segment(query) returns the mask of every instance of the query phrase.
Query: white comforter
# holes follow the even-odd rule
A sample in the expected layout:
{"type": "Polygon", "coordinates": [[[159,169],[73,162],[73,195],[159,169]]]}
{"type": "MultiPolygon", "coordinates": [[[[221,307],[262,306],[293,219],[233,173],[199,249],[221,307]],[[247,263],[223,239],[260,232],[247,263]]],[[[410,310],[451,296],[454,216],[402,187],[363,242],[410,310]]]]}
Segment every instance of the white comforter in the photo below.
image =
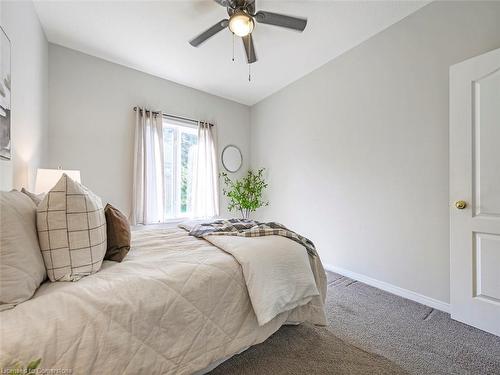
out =
{"type": "Polygon", "coordinates": [[[102,270],[75,283],[60,282],[43,284],[32,299],[11,310],[0,312],[0,367],[17,359],[23,363],[42,357],[41,368],[72,369],[73,374],[188,374],[197,371],[222,358],[230,356],[251,345],[262,342],[286,322],[309,321],[316,324],[325,324],[323,306],[326,290],[325,274],[319,259],[310,259],[321,298],[313,298],[308,304],[280,314],[263,326],[259,326],[250,301],[241,267],[232,256],[205,241],[188,236],[185,231],[179,229],[141,230],[133,234],[133,249],[122,263],[104,262],[102,270]]]}
{"type": "Polygon", "coordinates": [[[308,254],[304,246],[287,238],[277,235],[257,237],[249,237],[227,236],[214,234],[203,237],[208,241],[232,255],[241,266],[249,295],[259,325],[264,325],[281,313],[306,304],[315,296],[320,296],[311,268],[308,254]]]}

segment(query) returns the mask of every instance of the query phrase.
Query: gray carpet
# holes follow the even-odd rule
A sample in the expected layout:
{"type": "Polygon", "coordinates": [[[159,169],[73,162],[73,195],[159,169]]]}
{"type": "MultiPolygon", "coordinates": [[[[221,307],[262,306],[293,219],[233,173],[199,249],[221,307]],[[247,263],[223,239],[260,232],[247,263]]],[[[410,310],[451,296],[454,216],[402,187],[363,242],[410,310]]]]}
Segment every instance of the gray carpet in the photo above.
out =
{"type": "Polygon", "coordinates": [[[327,301],[327,314],[329,322],[329,330],[338,337],[369,352],[379,354],[398,364],[412,374],[483,374],[487,375],[500,374],[500,338],[451,319],[448,314],[352,280],[333,273],[328,273],[329,285],[327,301]]]}
{"type": "Polygon", "coordinates": [[[285,326],[263,343],[255,346],[232,358],[213,370],[211,374],[397,374],[469,374],[500,375],[500,338],[452,320],[447,314],[338,275],[328,272],[329,284],[327,302],[328,327],[316,327],[306,324],[298,326],[285,326]]]}
{"type": "Polygon", "coordinates": [[[359,375],[365,374],[384,375],[393,375],[406,374],[400,367],[381,356],[364,351],[341,340],[324,328],[305,324],[297,326],[285,326],[263,343],[255,346],[223,363],[209,374],[213,375],[228,374],[248,375],[269,374],[269,375],[314,374],[359,375]]]}

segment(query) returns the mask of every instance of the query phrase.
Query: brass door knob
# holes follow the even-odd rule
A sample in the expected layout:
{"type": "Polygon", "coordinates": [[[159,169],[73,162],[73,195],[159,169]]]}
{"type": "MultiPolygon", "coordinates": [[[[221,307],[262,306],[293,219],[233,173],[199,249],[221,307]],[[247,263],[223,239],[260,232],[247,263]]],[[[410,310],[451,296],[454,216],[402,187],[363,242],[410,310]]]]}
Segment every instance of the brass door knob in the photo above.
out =
{"type": "Polygon", "coordinates": [[[461,210],[466,208],[467,204],[465,201],[461,200],[455,202],[455,207],[460,210],[461,210]]]}

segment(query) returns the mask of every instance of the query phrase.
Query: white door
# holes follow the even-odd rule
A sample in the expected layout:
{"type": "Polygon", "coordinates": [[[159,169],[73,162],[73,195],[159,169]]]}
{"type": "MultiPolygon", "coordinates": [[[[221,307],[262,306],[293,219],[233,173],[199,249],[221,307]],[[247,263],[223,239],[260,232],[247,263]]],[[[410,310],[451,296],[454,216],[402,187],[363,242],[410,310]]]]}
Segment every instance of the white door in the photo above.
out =
{"type": "Polygon", "coordinates": [[[450,67],[450,178],[451,304],[451,316],[455,319],[500,336],[500,48],[450,67]]]}

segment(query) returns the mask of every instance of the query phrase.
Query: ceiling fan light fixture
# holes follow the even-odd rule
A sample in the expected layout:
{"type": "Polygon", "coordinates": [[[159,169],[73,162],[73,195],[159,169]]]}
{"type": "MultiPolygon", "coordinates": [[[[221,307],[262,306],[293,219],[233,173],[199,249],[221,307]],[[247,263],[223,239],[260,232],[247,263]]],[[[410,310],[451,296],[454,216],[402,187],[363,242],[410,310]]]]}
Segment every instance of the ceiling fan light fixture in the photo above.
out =
{"type": "Polygon", "coordinates": [[[242,11],[237,11],[230,17],[229,22],[229,29],[236,35],[241,37],[245,37],[253,31],[254,27],[254,21],[252,17],[242,11]]]}
{"type": "Polygon", "coordinates": [[[241,37],[245,51],[247,61],[249,66],[257,61],[257,58],[253,41],[252,35],[256,22],[269,25],[281,27],[302,32],[307,25],[307,19],[302,17],[297,17],[260,10],[256,12],[255,5],[255,0],[214,0],[216,3],[225,8],[229,17],[221,20],[192,39],[188,42],[194,47],[198,47],[203,43],[228,27],[233,34],[233,62],[234,60],[234,35],[241,37]]]}

